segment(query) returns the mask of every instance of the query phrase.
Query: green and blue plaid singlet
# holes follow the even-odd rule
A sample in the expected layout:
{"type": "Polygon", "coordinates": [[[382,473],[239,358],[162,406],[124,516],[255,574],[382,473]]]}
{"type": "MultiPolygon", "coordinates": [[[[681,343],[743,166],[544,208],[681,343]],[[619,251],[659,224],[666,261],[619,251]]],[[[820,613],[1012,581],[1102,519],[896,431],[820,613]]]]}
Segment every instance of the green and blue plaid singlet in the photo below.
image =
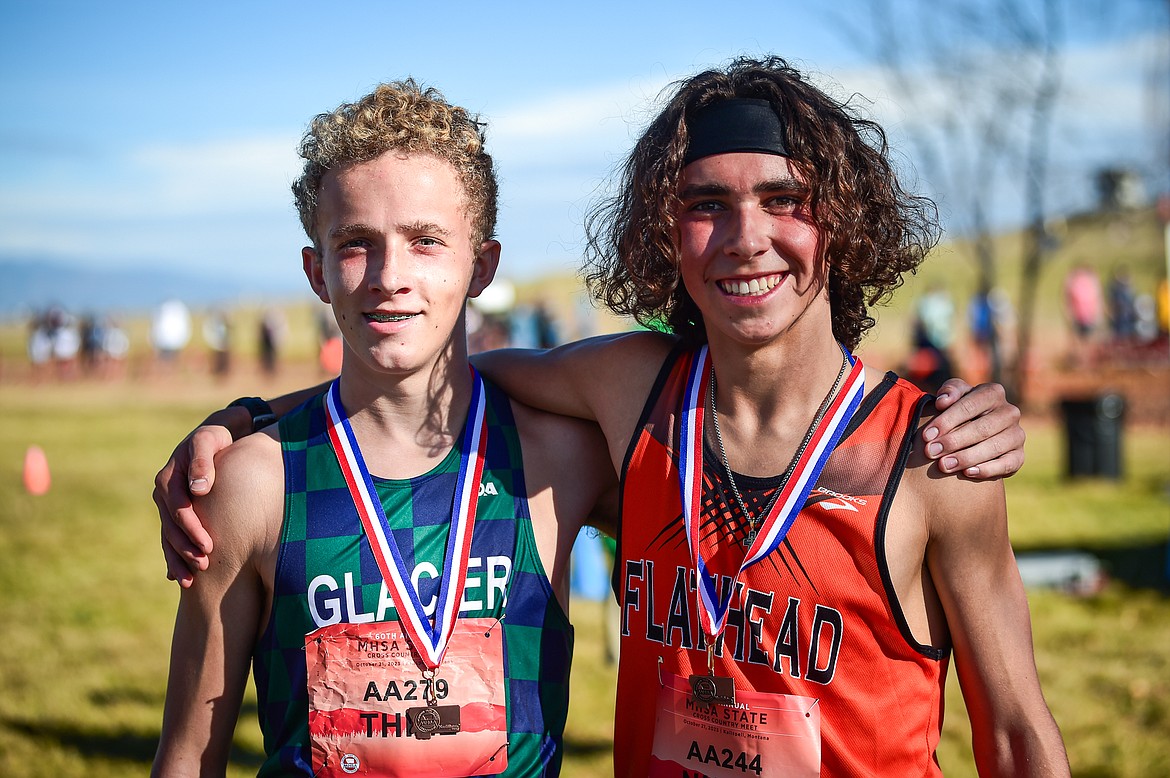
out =
{"type": "MultiPolygon", "coordinates": [[[[312,775],[304,644],[304,636],[319,626],[312,613],[327,621],[351,621],[349,587],[355,614],[376,614],[383,580],[330,445],[322,394],[280,421],[286,497],[270,620],[256,647],[253,666],[266,759],[258,775],[312,775]]],[[[503,618],[504,673],[507,685],[508,768],[505,776],[556,776],[560,770],[573,641],[572,628],[552,589],[537,550],[528,509],[519,440],[508,397],[486,380],[488,447],[473,536],[464,605],[475,599],[482,607],[459,612],[461,616],[503,618]],[[501,597],[501,576],[508,576],[501,597]]],[[[442,570],[460,456],[458,444],[433,471],[408,480],[373,479],[408,570],[426,562],[442,570]]],[[[420,598],[425,604],[438,590],[439,577],[419,576],[420,598]]],[[[384,620],[398,619],[391,607],[384,620]]]]}

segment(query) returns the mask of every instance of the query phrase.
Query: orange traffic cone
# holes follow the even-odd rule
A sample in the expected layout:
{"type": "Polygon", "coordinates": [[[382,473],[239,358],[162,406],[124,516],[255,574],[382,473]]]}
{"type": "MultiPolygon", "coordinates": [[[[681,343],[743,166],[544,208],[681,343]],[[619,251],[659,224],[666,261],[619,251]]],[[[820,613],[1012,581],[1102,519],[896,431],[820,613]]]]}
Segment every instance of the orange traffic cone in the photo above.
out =
{"type": "Polygon", "coordinates": [[[26,452],[23,473],[23,480],[26,490],[33,495],[43,495],[49,490],[51,481],[48,463],[44,452],[39,446],[31,445],[26,452]]]}

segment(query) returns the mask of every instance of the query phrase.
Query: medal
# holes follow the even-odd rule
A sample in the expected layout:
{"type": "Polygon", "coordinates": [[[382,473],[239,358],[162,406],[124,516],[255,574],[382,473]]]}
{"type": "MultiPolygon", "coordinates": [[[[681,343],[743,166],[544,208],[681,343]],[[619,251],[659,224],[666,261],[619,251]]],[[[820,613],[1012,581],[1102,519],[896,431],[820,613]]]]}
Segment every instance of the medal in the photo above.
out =
{"type": "Polygon", "coordinates": [[[819,475],[860,404],[865,390],[864,370],[861,361],[842,349],[850,368],[841,392],[833,396],[822,417],[814,422],[761,522],[749,530],[746,554],[738,570],[720,597],[716,589],[716,575],[709,572],[700,545],[702,490],[703,425],[713,372],[708,347],[704,346],[692,353],[683,400],[678,451],[678,469],[683,517],[691,559],[696,569],[700,626],[707,638],[708,672],[706,676],[692,675],[689,680],[696,701],[707,695],[713,702],[722,702],[721,698],[735,700],[732,680],[714,677],[714,642],[724,631],[731,599],[744,570],[765,558],[780,545],[795,521],[819,475]]]}
{"type": "Polygon", "coordinates": [[[485,389],[478,373],[472,368],[473,381],[471,403],[462,441],[460,465],[451,512],[450,529],[433,623],[429,620],[389,525],[351,426],[340,401],[340,378],[334,381],[326,397],[330,440],[380,571],[395,603],[403,630],[418,659],[424,665],[424,697],[427,705],[407,709],[407,717],[416,738],[427,739],[437,734],[452,734],[460,731],[460,711],[457,705],[438,705],[432,681],[436,670],[440,665],[457,618],[466,578],[480,482],[486,456],[487,432],[485,389]]]}
{"type": "Polygon", "coordinates": [[[732,705],[735,701],[735,691],[733,678],[728,677],[714,676],[714,642],[708,642],[707,649],[707,657],[708,671],[707,675],[692,674],[688,679],[693,699],[697,704],[707,707],[711,707],[715,704],[732,705]]]}
{"type": "Polygon", "coordinates": [[[412,731],[415,738],[421,740],[428,740],[434,735],[456,734],[461,728],[459,705],[438,705],[433,683],[434,673],[431,669],[424,672],[425,689],[424,694],[427,705],[408,708],[406,712],[408,731],[412,731]]]}
{"type": "Polygon", "coordinates": [[[434,735],[456,734],[460,729],[460,709],[458,705],[412,707],[406,710],[408,726],[413,730],[413,736],[420,740],[428,740],[434,735]]]}
{"type": "Polygon", "coordinates": [[[408,708],[406,712],[408,731],[412,731],[415,738],[421,740],[428,740],[434,735],[455,734],[461,730],[460,707],[456,705],[438,705],[433,683],[434,673],[431,669],[424,672],[425,689],[424,695],[427,705],[408,708]]]}

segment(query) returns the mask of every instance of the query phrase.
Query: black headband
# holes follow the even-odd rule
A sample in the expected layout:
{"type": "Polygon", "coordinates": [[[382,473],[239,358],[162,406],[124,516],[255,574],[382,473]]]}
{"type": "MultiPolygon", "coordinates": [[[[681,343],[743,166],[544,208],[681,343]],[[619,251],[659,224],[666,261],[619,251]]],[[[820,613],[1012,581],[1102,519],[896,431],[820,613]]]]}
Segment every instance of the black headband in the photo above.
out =
{"type": "Polygon", "coordinates": [[[763,99],[729,98],[704,107],[687,121],[689,143],[684,159],[684,165],[704,157],[731,152],[751,152],[788,156],[782,122],[769,101],[763,99]]]}

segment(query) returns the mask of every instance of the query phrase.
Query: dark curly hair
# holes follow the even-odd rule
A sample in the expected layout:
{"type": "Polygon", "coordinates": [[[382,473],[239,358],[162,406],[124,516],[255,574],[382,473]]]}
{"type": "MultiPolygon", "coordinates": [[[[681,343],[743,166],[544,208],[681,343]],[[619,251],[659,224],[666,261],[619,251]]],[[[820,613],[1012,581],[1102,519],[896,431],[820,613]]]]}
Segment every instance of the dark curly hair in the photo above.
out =
{"type": "Polygon", "coordinates": [[[455,169],[464,187],[476,245],[494,237],[497,215],[498,185],[492,157],[485,151],[485,125],[463,108],[451,105],[436,88],[422,86],[410,78],[405,80],[380,84],[370,93],[353,103],[342,104],[332,112],[319,114],[312,120],[301,141],[299,152],[304,161],[303,173],[292,185],[295,203],[304,229],[315,245],[318,199],[322,178],[331,169],[371,160],[388,151],[431,154],[450,163],[455,169]]]}
{"type": "Polygon", "coordinates": [[[705,71],[674,85],[672,98],[639,139],[622,168],[620,192],[599,202],[586,217],[585,279],[594,297],[618,314],[631,316],[649,328],[662,324],[695,346],[707,340],[701,313],[680,281],[677,238],[678,189],[688,145],[687,120],[705,106],[732,97],[767,99],[784,124],[789,160],[810,187],[812,215],[821,233],[820,249],[829,266],[829,288],[834,336],[852,350],[874,322],[867,308],[885,300],[902,282],[903,273],[913,272],[940,238],[936,208],[931,200],[911,194],[901,186],[890,162],[886,135],[878,124],[860,117],[850,105],[838,102],[813,85],[783,59],[774,57],[761,60],[739,58],[724,69],[705,71]]]}

